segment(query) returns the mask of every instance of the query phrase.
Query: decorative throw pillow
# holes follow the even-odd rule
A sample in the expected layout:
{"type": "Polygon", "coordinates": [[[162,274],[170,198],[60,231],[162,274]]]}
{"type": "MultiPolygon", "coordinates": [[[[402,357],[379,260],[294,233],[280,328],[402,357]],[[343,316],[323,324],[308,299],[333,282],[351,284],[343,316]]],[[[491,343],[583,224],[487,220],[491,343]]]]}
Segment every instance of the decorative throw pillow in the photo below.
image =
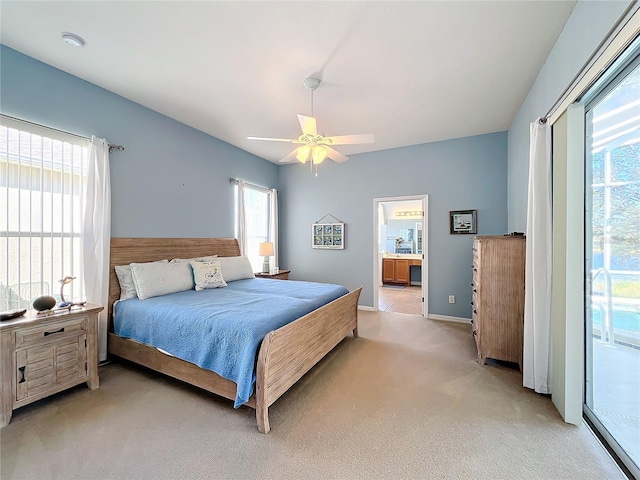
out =
{"type": "Polygon", "coordinates": [[[145,264],[133,263],[131,265],[132,274],[136,288],[137,295],[141,300],[161,295],[193,289],[194,285],[192,268],[190,264],[185,262],[177,262],[175,263],[149,263],[145,264]]]}
{"type": "Polygon", "coordinates": [[[195,290],[200,291],[206,289],[218,288],[228,286],[223,277],[220,261],[211,261],[207,262],[191,261],[190,264],[193,270],[195,282],[195,290]]]}
{"type": "MultiPolygon", "coordinates": [[[[136,290],[132,274],[130,265],[124,265],[120,266],[115,266],[115,270],[120,286],[121,293],[120,300],[124,300],[133,298],[137,298],[136,290]]],[[[168,260],[158,260],[160,261],[150,263],[168,263],[168,260]]]]}
{"type": "Polygon", "coordinates": [[[237,256],[235,257],[220,257],[217,259],[220,263],[222,267],[222,273],[226,282],[250,278],[255,278],[251,264],[247,256],[237,256]]]}
{"type": "Polygon", "coordinates": [[[216,260],[218,256],[216,255],[210,255],[212,256],[197,257],[186,259],[179,258],[175,258],[170,261],[170,263],[187,262],[193,261],[202,262],[206,262],[216,260]]]}

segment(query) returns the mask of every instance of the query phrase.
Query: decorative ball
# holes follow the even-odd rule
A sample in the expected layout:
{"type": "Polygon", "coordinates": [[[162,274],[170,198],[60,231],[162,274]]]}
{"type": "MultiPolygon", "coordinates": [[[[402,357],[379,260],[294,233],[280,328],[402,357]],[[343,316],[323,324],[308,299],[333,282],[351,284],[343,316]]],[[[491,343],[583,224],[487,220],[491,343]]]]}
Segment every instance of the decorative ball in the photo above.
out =
{"type": "Polygon", "coordinates": [[[33,302],[33,308],[38,311],[42,311],[49,310],[55,307],[57,302],[53,296],[41,296],[36,298],[33,302]]]}

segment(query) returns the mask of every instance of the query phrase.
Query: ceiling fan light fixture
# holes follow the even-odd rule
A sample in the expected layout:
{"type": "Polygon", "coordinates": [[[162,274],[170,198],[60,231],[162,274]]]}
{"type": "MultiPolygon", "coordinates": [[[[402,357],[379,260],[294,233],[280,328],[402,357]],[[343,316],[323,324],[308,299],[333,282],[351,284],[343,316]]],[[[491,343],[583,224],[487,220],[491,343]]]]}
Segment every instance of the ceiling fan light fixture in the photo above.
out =
{"type": "Polygon", "coordinates": [[[304,165],[308,159],[313,174],[315,164],[315,175],[317,176],[317,165],[321,163],[327,158],[339,163],[346,161],[348,157],[335,150],[333,146],[338,145],[374,143],[374,134],[341,135],[328,137],[323,133],[319,133],[317,129],[317,122],[313,112],[313,93],[321,83],[321,79],[309,77],[304,81],[304,85],[311,95],[311,116],[297,114],[302,134],[295,139],[281,138],[247,137],[248,139],[291,143],[300,145],[279,161],[286,164],[295,158],[304,165]]]}
{"type": "Polygon", "coordinates": [[[327,149],[326,147],[321,145],[317,145],[312,148],[311,151],[313,162],[315,165],[319,164],[323,162],[327,155],[327,149]]]}
{"type": "Polygon", "coordinates": [[[305,163],[309,156],[310,150],[311,152],[311,148],[309,145],[305,145],[300,147],[297,149],[296,157],[301,163],[305,163]]]}

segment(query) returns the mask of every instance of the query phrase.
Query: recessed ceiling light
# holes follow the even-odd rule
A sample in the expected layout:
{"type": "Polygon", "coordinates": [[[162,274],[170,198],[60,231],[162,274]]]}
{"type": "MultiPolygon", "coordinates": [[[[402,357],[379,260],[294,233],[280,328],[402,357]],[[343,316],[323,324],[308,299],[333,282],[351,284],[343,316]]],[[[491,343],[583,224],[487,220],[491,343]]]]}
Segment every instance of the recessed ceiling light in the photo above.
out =
{"type": "Polygon", "coordinates": [[[85,45],[85,41],[79,36],[71,33],[66,32],[62,32],[62,39],[65,44],[75,47],[81,47],[85,45]]]}

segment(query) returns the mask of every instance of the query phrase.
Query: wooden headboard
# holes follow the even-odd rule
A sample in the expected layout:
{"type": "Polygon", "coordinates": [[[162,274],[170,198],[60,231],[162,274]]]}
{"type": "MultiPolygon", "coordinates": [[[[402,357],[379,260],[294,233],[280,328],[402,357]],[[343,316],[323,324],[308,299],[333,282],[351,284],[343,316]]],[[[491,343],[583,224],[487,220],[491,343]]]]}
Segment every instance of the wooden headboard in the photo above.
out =
{"type": "Polygon", "coordinates": [[[223,257],[240,255],[239,245],[236,238],[112,238],[110,252],[108,317],[111,321],[113,304],[120,296],[120,288],[115,271],[115,265],[128,265],[134,262],[148,262],[165,259],[170,260],[174,258],[189,258],[216,255],[223,257]]]}

